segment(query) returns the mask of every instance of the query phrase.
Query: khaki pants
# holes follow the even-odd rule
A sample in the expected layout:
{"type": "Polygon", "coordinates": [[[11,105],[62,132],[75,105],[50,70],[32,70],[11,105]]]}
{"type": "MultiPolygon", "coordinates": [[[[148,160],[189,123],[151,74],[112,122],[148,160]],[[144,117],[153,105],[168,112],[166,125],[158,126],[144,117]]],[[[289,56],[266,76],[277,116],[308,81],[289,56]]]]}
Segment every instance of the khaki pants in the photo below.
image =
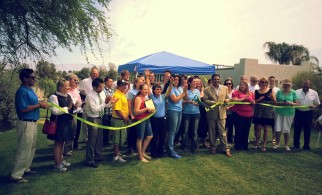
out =
{"type": "Polygon", "coordinates": [[[216,142],[217,134],[218,131],[218,137],[220,141],[220,143],[225,151],[230,149],[229,148],[227,142],[227,136],[225,128],[226,120],[227,119],[218,119],[220,118],[215,119],[207,118],[208,128],[210,140],[211,146],[215,148],[217,146],[216,142]]]}
{"type": "Polygon", "coordinates": [[[14,167],[11,174],[11,177],[15,179],[21,179],[24,174],[27,169],[27,172],[30,168],[35,153],[37,141],[37,124],[36,122],[32,122],[22,121],[18,120],[16,129],[18,142],[17,146],[16,157],[15,155],[14,167]]]}

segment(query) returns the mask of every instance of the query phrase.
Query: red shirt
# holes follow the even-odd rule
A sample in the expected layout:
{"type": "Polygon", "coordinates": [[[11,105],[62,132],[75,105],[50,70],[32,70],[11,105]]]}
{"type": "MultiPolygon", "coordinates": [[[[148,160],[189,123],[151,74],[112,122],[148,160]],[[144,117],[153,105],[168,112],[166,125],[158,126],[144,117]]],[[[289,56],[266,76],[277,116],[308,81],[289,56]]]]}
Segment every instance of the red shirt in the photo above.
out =
{"type": "MultiPolygon", "coordinates": [[[[139,115],[135,115],[134,118],[136,120],[140,120],[144,118],[149,115],[149,112],[147,111],[139,115]]],[[[145,101],[145,99],[140,97],[141,96],[137,96],[141,98],[141,102],[140,109],[146,108],[145,101]]]]}
{"type": "MultiPolygon", "coordinates": [[[[239,105],[235,104],[231,109],[232,111],[237,113],[239,116],[246,117],[252,117],[253,115],[253,106],[251,104],[239,105]]],[[[235,90],[232,94],[232,98],[236,98],[241,99],[245,98],[247,95],[238,90],[235,90]]],[[[249,92],[246,103],[247,102],[249,102],[255,99],[254,94],[253,92],[249,92]]]]}

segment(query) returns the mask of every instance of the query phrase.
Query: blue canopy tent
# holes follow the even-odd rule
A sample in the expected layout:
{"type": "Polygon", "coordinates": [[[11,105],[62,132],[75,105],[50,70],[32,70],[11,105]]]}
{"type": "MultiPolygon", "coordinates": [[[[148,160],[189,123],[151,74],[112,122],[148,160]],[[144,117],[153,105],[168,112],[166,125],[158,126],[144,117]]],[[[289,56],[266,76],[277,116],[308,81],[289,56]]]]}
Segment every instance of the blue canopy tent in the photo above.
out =
{"type": "Polygon", "coordinates": [[[119,66],[118,69],[119,74],[123,70],[127,70],[131,72],[131,73],[136,72],[143,73],[145,69],[149,69],[156,74],[162,74],[165,70],[169,70],[175,74],[181,74],[204,75],[209,75],[215,73],[215,65],[208,64],[198,61],[176,55],[168,52],[163,51],[157,53],[151,54],[135,60],[119,66]]]}

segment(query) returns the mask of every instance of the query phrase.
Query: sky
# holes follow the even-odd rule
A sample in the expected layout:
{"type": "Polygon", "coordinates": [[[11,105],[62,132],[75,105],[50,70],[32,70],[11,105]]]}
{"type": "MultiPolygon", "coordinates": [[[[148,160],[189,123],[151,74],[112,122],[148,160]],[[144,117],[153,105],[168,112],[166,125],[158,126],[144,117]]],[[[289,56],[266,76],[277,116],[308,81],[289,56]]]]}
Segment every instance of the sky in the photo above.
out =
{"type": "MultiPolygon", "coordinates": [[[[102,45],[104,49],[103,59],[97,59],[89,55],[90,63],[96,65],[107,64],[111,62],[120,65],[149,54],[165,51],[211,64],[232,65],[239,62],[241,58],[259,59],[259,63],[273,63],[264,56],[263,44],[268,41],[273,41],[277,43],[285,42],[291,44],[303,45],[309,49],[311,55],[316,57],[322,62],[322,10],[322,0],[237,0],[233,1],[217,0],[111,0],[107,14],[108,22],[113,30],[113,35],[108,44],[102,45]]],[[[79,70],[87,63],[85,57],[81,55],[78,48],[74,48],[72,53],[62,49],[57,52],[57,56],[51,59],[57,68],[67,70],[71,69],[79,70]]]]}

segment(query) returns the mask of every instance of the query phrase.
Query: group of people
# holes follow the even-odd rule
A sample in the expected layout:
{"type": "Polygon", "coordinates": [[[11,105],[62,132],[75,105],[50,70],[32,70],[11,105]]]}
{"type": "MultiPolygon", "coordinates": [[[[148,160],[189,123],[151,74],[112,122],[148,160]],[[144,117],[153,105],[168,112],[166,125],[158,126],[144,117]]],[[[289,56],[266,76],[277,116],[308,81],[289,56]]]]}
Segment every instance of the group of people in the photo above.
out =
{"type": "Polygon", "coordinates": [[[221,78],[219,74],[213,74],[208,81],[208,86],[204,86],[200,76],[189,76],[173,74],[169,71],[165,71],[163,75],[163,82],[156,82],[154,73],[148,70],[134,78],[134,82],[130,82],[130,72],[126,70],[122,71],[117,82],[107,75],[104,79],[99,78],[99,71],[95,68],[91,68],[90,77],[80,81],[76,74],[70,73],[65,78],[57,81],[57,91],[49,97],[49,102],[57,105],[63,109],[52,108],[45,102],[38,102],[38,98],[32,89],[35,83],[35,72],[31,69],[22,69],[19,76],[22,83],[16,94],[16,109],[19,120],[17,125],[18,145],[14,168],[11,174],[11,180],[20,183],[28,182],[22,175],[32,172],[30,168],[36,147],[37,129],[36,123],[39,118],[39,108],[51,109],[51,120],[57,123],[57,133],[47,137],[55,141],[53,152],[56,171],[66,171],[71,164],[64,160],[64,155],[72,155],[73,149],[81,149],[78,143],[81,133],[86,144],[86,163],[89,167],[98,168],[98,161],[102,160],[102,149],[104,145],[112,144],[114,153],[113,161],[122,163],[126,162],[121,150],[126,142],[129,155],[137,155],[140,161],[146,163],[152,158],[161,158],[167,155],[172,158],[181,158],[175,147],[176,143],[180,141],[181,149],[195,153],[198,147],[198,137],[204,147],[209,148],[211,154],[216,154],[219,139],[221,149],[228,157],[232,157],[231,148],[234,143],[234,150],[248,150],[251,123],[254,123],[254,136],[255,140],[254,149],[259,148],[262,128],[264,132],[261,149],[264,153],[267,147],[268,131],[272,128],[273,135],[274,149],[280,148],[281,132],[284,136],[284,148],[290,151],[289,142],[290,131],[294,116],[294,149],[299,149],[301,130],[304,129],[304,150],[310,150],[310,136],[313,111],[320,103],[317,92],[310,88],[311,82],[304,79],[302,89],[293,90],[291,80],[285,79],[282,83],[281,89],[277,88],[274,76],[264,77],[259,79],[255,76],[250,77],[250,85],[246,76],[241,76],[239,85],[234,89],[233,79],[227,78],[221,85],[221,78]],[[93,124],[87,125],[75,119],[72,115],[76,115],[93,124]],[[99,124],[115,129],[111,130],[101,130],[99,124]],[[150,156],[145,152],[150,145],[150,156]],[[127,128],[131,123],[138,123],[134,126],[127,128]],[[205,141],[208,136],[210,145],[205,141]],[[292,108],[299,105],[303,106],[298,108],[292,108]]]}

